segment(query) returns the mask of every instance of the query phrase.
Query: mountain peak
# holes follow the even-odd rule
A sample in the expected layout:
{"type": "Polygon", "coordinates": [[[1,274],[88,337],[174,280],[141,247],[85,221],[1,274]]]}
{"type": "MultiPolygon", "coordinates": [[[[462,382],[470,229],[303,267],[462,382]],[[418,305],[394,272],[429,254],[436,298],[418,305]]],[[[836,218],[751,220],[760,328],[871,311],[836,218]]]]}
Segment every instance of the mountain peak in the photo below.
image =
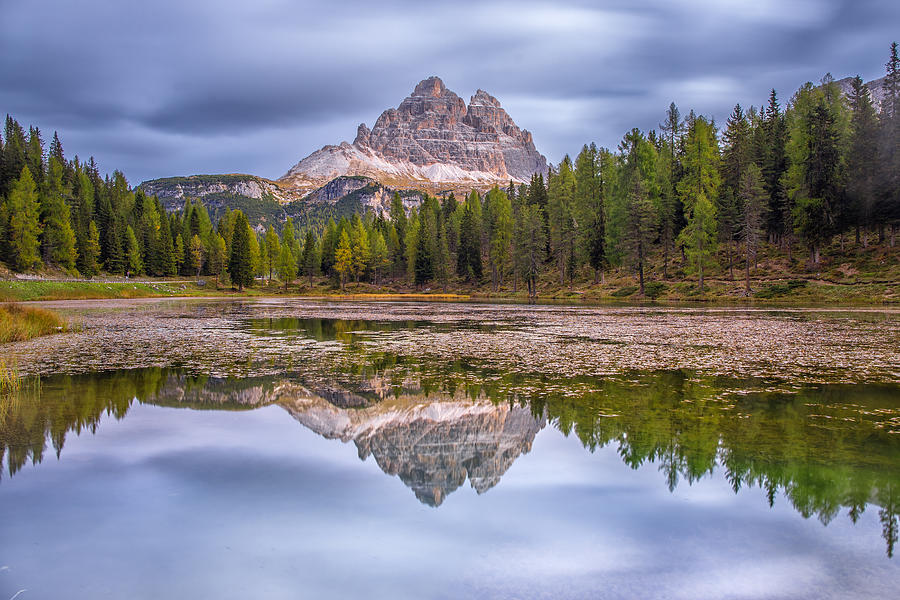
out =
{"type": "Polygon", "coordinates": [[[397,189],[427,189],[433,191],[452,189],[487,189],[495,185],[505,186],[510,181],[527,182],[533,173],[547,173],[547,160],[536,150],[530,132],[519,128],[494,96],[479,88],[467,106],[464,100],[446,87],[440,77],[432,76],[419,82],[412,93],[395,108],[387,109],[379,116],[371,130],[364,124],[359,125],[354,143],[326,146],[297,163],[280,181],[298,190],[319,187],[339,176],[366,176],[397,189]]]}
{"type": "Polygon", "coordinates": [[[499,108],[501,107],[500,103],[497,99],[487,92],[481,89],[478,89],[475,94],[470,100],[470,107],[473,105],[481,105],[499,108]]]}
{"type": "Polygon", "coordinates": [[[446,86],[440,78],[436,76],[431,76],[419,82],[416,86],[411,96],[421,96],[438,98],[442,96],[447,90],[446,86]]]}

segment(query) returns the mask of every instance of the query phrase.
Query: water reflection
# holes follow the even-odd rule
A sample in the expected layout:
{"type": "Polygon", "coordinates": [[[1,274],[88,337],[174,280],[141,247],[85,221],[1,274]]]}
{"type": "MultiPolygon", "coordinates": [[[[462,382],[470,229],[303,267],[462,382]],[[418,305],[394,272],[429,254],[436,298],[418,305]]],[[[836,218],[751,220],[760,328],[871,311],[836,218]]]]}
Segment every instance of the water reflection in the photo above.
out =
{"type": "Polygon", "coordinates": [[[275,403],[303,425],[321,436],[354,444],[362,460],[371,455],[384,473],[395,475],[424,503],[436,507],[467,481],[479,494],[491,490],[519,457],[531,450],[536,434],[549,424],[568,436],[576,436],[587,451],[613,445],[624,463],[636,469],[645,464],[657,465],[661,482],[671,490],[723,471],[736,494],[749,487],[765,489],[770,505],[782,494],[800,515],[816,518],[826,525],[844,511],[853,523],[869,507],[878,511],[887,554],[892,557],[898,534],[898,500],[900,489],[900,412],[895,405],[900,389],[897,385],[815,385],[789,390],[772,382],[705,377],[686,371],[639,373],[625,377],[560,379],[527,374],[494,372],[460,361],[449,364],[414,363],[401,357],[367,356],[354,373],[328,380],[299,373],[244,379],[196,377],[177,370],[150,368],[89,375],[53,377],[30,383],[0,402],[0,458],[12,476],[28,462],[41,463],[49,447],[60,457],[68,433],[94,432],[105,416],[124,419],[135,402],[200,410],[246,410],[275,403]]]}

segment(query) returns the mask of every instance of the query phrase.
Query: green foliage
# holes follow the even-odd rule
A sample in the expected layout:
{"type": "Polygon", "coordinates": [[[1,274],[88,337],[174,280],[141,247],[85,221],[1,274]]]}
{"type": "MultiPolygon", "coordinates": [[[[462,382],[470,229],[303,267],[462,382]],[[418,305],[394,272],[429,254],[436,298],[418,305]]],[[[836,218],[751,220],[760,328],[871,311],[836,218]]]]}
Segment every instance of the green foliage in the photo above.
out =
{"type": "Polygon", "coordinates": [[[40,232],[38,198],[35,182],[27,165],[22,168],[21,175],[13,184],[9,194],[7,206],[9,223],[6,229],[8,239],[9,255],[11,264],[19,270],[29,270],[41,265],[39,237],[40,232]]]}
{"type": "Polygon", "coordinates": [[[782,284],[772,284],[756,292],[754,296],[761,299],[769,299],[774,298],[788,294],[797,289],[802,288],[808,285],[807,280],[790,280],[782,284]]]}
{"type": "Polygon", "coordinates": [[[612,296],[617,297],[627,297],[632,295],[640,289],[636,286],[624,286],[611,293],[612,296]]]}
{"type": "Polygon", "coordinates": [[[143,270],[143,262],[141,257],[140,248],[135,233],[131,226],[127,226],[125,234],[125,248],[126,264],[128,273],[132,275],[139,275],[143,270]]]}
{"type": "Polygon", "coordinates": [[[645,296],[652,299],[656,299],[668,290],[668,286],[666,283],[657,281],[646,282],[644,293],[645,296]]]}
{"type": "Polygon", "coordinates": [[[685,151],[683,162],[685,174],[677,187],[680,198],[684,208],[687,224],[678,239],[684,248],[693,269],[698,273],[701,293],[704,286],[704,268],[711,265],[717,237],[716,209],[713,203],[719,192],[720,183],[718,146],[714,126],[703,117],[696,117],[690,125],[685,142],[685,151]]]}
{"type": "Polygon", "coordinates": [[[252,285],[254,278],[251,239],[255,239],[248,222],[242,211],[234,211],[234,221],[232,239],[230,245],[230,251],[228,267],[229,274],[233,285],[237,285],[239,290],[243,290],[244,287],[252,285]]]}
{"type": "Polygon", "coordinates": [[[351,240],[346,229],[341,232],[340,240],[335,251],[334,268],[339,276],[341,289],[343,289],[346,277],[353,269],[351,240]]]}

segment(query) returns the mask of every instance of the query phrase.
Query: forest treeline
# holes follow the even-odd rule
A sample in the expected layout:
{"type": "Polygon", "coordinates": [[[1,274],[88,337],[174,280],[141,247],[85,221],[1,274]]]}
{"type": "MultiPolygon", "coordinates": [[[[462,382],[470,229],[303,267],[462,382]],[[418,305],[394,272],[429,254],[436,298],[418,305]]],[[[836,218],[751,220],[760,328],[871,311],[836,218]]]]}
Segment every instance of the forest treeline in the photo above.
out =
{"type": "Polygon", "coordinates": [[[651,256],[658,276],[696,275],[701,293],[710,269],[743,270],[748,292],[761,247],[766,243],[794,261],[800,249],[813,269],[820,263],[822,249],[832,244],[865,248],[873,239],[893,247],[900,218],[900,64],[896,42],[891,47],[879,111],[861,77],[855,77],[848,95],[827,75],[819,85],[804,84],[783,109],[774,89],[763,107],[745,110],[737,104],[721,130],[714,121],[692,111],[685,116],[671,103],[659,130],[627,132],[615,151],[586,144],[573,161],[568,155],[544,177],[536,173],[529,183],[467,194],[466,198],[426,196],[420,205],[409,208],[397,194],[385,214],[357,214],[318,228],[296,226],[289,218],[278,230],[254,231],[242,211],[226,211],[214,225],[202,203],[187,201],[183,209],[168,215],[157,198],[131,189],[121,171],[102,179],[94,161],[67,160],[55,133],[47,151],[38,128],[24,129],[8,115],[0,148],[0,259],[14,271],[30,271],[48,264],[89,277],[100,272],[162,276],[207,274],[243,288],[260,276],[289,283],[300,277],[331,276],[339,283],[403,278],[417,286],[490,282],[494,291],[502,286],[523,287],[534,297],[540,275],[552,272],[562,285],[588,273],[597,281],[610,266],[633,270],[643,295],[651,256]]]}

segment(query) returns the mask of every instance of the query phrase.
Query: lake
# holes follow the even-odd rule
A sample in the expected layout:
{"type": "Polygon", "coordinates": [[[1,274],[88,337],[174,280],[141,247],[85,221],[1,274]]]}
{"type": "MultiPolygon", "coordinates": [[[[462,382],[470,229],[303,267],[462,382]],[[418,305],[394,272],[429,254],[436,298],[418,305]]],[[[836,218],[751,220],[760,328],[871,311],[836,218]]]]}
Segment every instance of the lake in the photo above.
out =
{"type": "Polygon", "coordinates": [[[464,303],[184,300],[46,302],[79,326],[76,331],[0,347],[0,353],[24,375],[22,388],[0,402],[0,600],[131,598],[895,598],[900,580],[898,517],[900,510],[900,310],[528,306],[464,303]]]}

